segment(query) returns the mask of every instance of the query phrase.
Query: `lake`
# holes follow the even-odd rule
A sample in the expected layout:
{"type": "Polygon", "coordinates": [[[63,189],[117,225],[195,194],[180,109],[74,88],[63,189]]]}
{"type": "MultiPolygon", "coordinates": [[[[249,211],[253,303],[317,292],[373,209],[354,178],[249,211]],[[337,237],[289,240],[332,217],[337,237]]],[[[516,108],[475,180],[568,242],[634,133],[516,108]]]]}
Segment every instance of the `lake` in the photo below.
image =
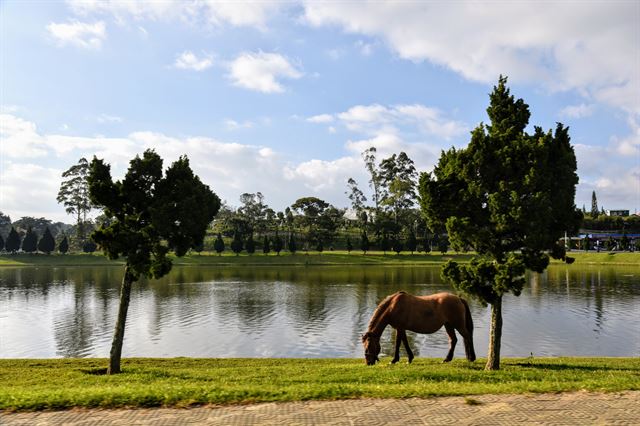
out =
{"type": "MultiPolygon", "coordinates": [[[[195,267],[177,267],[164,279],[138,282],[133,287],[123,350],[123,357],[363,357],[360,339],[378,302],[399,289],[418,295],[452,290],[440,280],[440,266],[398,267],[357,266],[341,267],[195,267]]],[[[640,268],[554,265],[543,274],[527,274],[528,282],[521,296],[506,295],[503,305],[504,326],[501,352],[503,356],[640,356],[640,268]]],[[[0,268],[0,358],[108,357],[118,303],[123,267],[29,267],[25,268],[0,268]]],[[[407,334],[417,357],[445,357],[448,346],[447,337],[443,329],[432,335],[407,334]]],[[[474,340],[478,356],[486,357],[490,309],[471,299],[470,306],[475,325],[474,340]]],[[[389,326],[382,337],[384,355],[392,352],[392,332],[389,326]]],[[[463,339],[459,339],[455,357],[464,358],[463,339]]]]}

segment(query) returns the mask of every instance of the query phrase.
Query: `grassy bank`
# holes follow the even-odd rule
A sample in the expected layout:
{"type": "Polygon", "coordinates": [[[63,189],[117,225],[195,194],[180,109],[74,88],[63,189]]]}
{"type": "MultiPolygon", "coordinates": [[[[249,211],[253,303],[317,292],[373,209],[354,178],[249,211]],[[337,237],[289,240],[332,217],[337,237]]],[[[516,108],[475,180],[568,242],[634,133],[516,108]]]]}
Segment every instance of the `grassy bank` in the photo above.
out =
{"type": "Polygon", "coordinates": [[[416,359],[413,364],[390,365],[388,358],[376,366],[366,367],[361,359],[208,359],[175,358],[171,359],[126,359],[123,363],[123,374],[111,376],[101,374],[108,361],[103,359],[0,360],[0,410],[21,410],[64,409],[74,407],[115,407],[188,406],[202,404],[236,404],[252,402],[360,398],[371,397],[392,398],[538,392],[640,390],[640,358],[570,358],[504,359],[501,371],[483,372],[484,361],[479,360],[472,364],[460,359],[446,365],[435,359],[416,359]]]}
{"type": "MultiPolygon", "coordinates": [[[[398,255],[394,253],[370,252],[364,255],[360,252],[331,251],[322,253],[312,252],[308,254],[300,253],[293,255],[287,252],[283,252],[278,256],[273,253],[266,255],[260,253],[252,255],[242,254],[238,256],[231,253],[226,253],[220,256],[214,253],[193,254],[180,258],[174,258],[174,265],[218,265],[222,266],[245,265],[421,265],[441,264],[450,259],[462,262],[468,262],[472,255],[467,253],[448,253],[444,255],[437,253],[402,253],[398,255]]],[[[5,266],[84,266],[123,265],[122,261],[111,261],[99,253],[90,254],[42,255],[44,254],[32,255],[23,254],[15,255],[0,255],[0,267],[5,266]]],[[[640,265],[640,252],[631,253],[605,252],[598,253],[572,252],[569,254],[576,259],[574,266],[587,265],[640,265]]]]}

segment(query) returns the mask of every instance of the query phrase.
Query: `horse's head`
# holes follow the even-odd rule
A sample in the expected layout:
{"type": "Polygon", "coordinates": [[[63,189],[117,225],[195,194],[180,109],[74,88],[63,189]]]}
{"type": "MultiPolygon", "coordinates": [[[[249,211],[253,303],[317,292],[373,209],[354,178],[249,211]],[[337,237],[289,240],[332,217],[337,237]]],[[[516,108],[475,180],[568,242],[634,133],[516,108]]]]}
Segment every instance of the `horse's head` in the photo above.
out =
{"type": "Polygon", "coordinates": [[[378,356],[381,350],[379,337],[370,332],[366,332],[362,337],[362,342],[364,347],[365,359],[367,365],[373,365],[379,360],[378,356]]]}

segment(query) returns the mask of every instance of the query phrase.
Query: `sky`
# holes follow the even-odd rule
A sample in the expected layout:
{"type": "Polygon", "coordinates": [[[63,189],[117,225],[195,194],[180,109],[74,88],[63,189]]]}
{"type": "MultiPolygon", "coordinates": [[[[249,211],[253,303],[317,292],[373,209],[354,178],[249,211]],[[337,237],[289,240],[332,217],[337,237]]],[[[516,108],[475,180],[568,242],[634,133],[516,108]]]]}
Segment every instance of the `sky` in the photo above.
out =
{"type": "Polygon", "coordinates": [[[262,192],[268,205],[278,211],[306,196],[316,196],[339,207],[348,207],[347,180],[352,176],[366,195],[371,194],[361,152],[376,146],[379,160],[404,150],[420,172],[432,170],[444,148],[467,146],[471,130],[487,120],[488,96],[500,75],[506,75],[511,92],[530,106],[530,127],[555,128],[556,121],[568,125],[578,162],[577,206],[590,209],[592,191],[596,191],[599,207],[640,212],[640,2],[636,1],[285,1],[151,1],[102,0],[36,1],[0,0],[0,210],[15,220],[27,215],[71,223],[75,221],[56,200],[63,172],[82,158],[102,158],[112,165],[114,178],[122,178],[131,159],[153,147],[168,165],[182,155],[187,155],[195,172],[230,206],[238,206],[240,194],[262,192]]]}

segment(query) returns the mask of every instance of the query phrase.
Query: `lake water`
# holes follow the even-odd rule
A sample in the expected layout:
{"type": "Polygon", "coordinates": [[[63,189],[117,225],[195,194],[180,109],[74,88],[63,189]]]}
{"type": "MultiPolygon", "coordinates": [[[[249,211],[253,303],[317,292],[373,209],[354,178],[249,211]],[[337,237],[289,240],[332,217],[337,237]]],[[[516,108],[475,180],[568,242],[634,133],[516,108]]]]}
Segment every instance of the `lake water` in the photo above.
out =
{"type": "MultiPolygon", "coordinates": [[[[387,295],[401,289],[417,295],[452,290],[439,279],[439,267],[352,267],[245,267],[241,268],[177,267],[164,279],[137,283],[133,288],[123,351],[124,357],[363,357],[360,339],[378,302],[387,295]]],[[[502,344],[502,356],[640,356],[640,268],[620,267],[579,267],[571,266],[551,266],[545,274],[528,274],[528,283],[520,297],[506,295],[503,306],[504,326],[502,344]]],[[[122,267],[0,268],[0,358],[108,357],[117,308],[122,267]]],[[[443,329],[432,335],[408,334],[416,355],[426,357],[444,357],[448,346],[446,334],[443,329]]],[[[469,300],[475,326],[474,340],[478,356],[486,356],[490,308],[469,300]]],[[[392,332],[389,326],[383,336],[383,353],[392,353],[392,332]]],[[[464,357],[464,349],[460,338],[455,356],[464,357]]]]}

